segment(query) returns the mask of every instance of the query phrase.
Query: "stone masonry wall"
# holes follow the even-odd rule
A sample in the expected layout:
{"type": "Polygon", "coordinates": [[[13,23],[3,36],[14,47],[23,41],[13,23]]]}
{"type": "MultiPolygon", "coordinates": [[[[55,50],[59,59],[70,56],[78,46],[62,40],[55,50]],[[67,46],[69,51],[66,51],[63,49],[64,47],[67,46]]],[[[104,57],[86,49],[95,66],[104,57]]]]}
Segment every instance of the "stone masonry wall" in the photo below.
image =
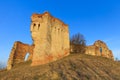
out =
{"type": "Polygon", "coordinates": [[[31,28],[32,38],[34,43],[33,44],[35,45],[33,59],[32,58],[32,63],[33,67],[34,65],[38,65],[48,63],[52,61],[56,60],[60,58],[68,55],[69,53],[69,35],[68,26],[58,19],[53,17],[54,16],[52,16],[47,12],[43,13],[45,14],[33,14],[31,18],[32,19],[31,28]]]}
{"type": "MultiPolygon", "coordinates": [[[[18,41],[14,43],[13,47],[10,54],[7,65],[7,69],[9,70],[15,65],[22,62],[25,62],[25,57],[28,52],[30,54],[27,60],[31,60],[32,62],[32,66],[44,64],[57,60],[65,56],[69,55],[70,46],[69,42],[69,34],[68,25],[65,24],[60,20],[52,16],[47,12],[46,12],[42,14],[33,14],[31,17],[31,24],[30,28],[31,34],[32,35],[33,45],[24,44],[24,43],[18,41]]],[[[98,40],[93,45],[89,46],[86,47],[86,51],[85,54],[87,54],[91,55],[107,57],[107,58],[114,59],[113,56],[112,51],[108,49],[107,45],[102,41],[98,40]]],[[[71,49],[72,51],[72,46],[71,49]]]]}
{"type": "Polygon", "coordinates": [[[31,25],[30,29],[33,41],[33,45],[23,44],[24,43],[17,41],[19,42],[15,42],[11,52],[9,58],[7,66],[7,69],[10,70],[14,65],[19,63],[24,62],[25,56],[28,52],[30,55],[28,58],[28,60],[32,60],[32,64],[31,64],[32,66],[39,65],[51,62],[52,61],[54,61],[63,57],[69,55],[69,33],[68,26],[65,24],[60,20],[56,18],[55,18],[52,16],[47,12],[43,13],[45,14],[33,14],[31,17],[32,22],[31,25]]]}
{"type": "Polygon", "coordinates": [[[112,59],[114,59],[113,55],[111,50],[109,50],[106,44],[102,41],[98,40],[99,41],[96,41],[93,45],[89,46],[86,47],[86,51],[85,54],[93,55],[106,57],[112,59]]]}
{"type": "Polygon", "coordinates": [[[7,69],[10,70],[14,65],[25,61],[25,57],[28,52],[29,54],[28,60],[32,60],[33,52],[34,45],[31,46],[27,44],[25,44],[21,42],[18,41],[14,43],[12,50],[10,54],[9,59],[7,65],[7,69]]]}
{"type": "MultiPolygon", "coordinates": [[[[25,62],[25,57],[28,52],[30,54],[28,58],[28,60],[32,60],[32,66],[44,64],[57,60],[65,56],[69,55],[70,46],[69,42],[69,34],[68,25],[65,24],[60,20],[52,16],[47,12],[46,12],[42,14],[33,14],[31,17],[31,24],[30,29],[33,41],[33,45],[24,44],[24,43],[18,41],[14,43],[12,50],[9,57],[7,65],[7,69],[9,70],[16,64],[23,62],[25,62]]],[[[86,47],[86,51],[85,54],[87,54],[91,55],[107,57],[107,58],[114,59],[113,56],[112,51],[108,49],[107,45],[102,41],[98,40],[93,45],[89,46],[86,47]]]]}

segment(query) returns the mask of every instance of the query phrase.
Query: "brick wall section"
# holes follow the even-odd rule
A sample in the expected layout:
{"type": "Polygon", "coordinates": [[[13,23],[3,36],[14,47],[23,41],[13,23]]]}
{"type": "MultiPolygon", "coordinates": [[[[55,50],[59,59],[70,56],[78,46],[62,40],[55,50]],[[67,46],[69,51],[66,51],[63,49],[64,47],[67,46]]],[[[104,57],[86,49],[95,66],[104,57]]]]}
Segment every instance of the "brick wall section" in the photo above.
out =
{"type": "Polygon", "coordinates": [[[33,14],[31,18],[32,19],[31,28],[32,38],[35,45],[33,58],[32,61],[32,66],[36,65],[45,64],[50,62],[61,58],[65,56],[69,55],[69,34],[68,25],[65,24],[60,20],[56,18],[55,18],[52,16],[47,12],[43,13],[45,14],[33,14]]]}
{"type": "Polygon", "coordinates": [[[65,56],[69,55],[69,34],[68,25],[65,24],[60,20],[52,16],[47,12],[46,12],[42,14],[33,14],[31,17],[31,24],[30,29],[32,37],[33,43],[33,45],[23,44],[25,43],[19,42],[15,42],[11,51],[8,62],[7,67],[8,71],[9,70],[16,64],[21,63],[19,62],[24,62],[25,56],[28,53],[30,53],[28,60],[32,60],[32,66],[45,64],[59,59],[65,56]]]}
{"type": "Polygon", "coordinates": [[[106,44],[102,41],[98,40],[99,41],[96,41],[93,45],[89,46],[86,47],[86,51],[85,54],[93,55],[97,56],[101,56],[106,57],[112,59],[114,59],[112,51],[110,50],[109,49],[106,44]]]}
{"type": "Polygon", "coordinates": [[[14,65],[25,61],[25,57],[28,52],[29,54],[28,60],[32,60],[33,55],[33,51],[34,45],[31,46],[27,44],[25,44],[21,42],[17,41],[18,42],[15,42],[12,49],[8,60],[7,67],[8,70],[12,68],[14,65]]]}

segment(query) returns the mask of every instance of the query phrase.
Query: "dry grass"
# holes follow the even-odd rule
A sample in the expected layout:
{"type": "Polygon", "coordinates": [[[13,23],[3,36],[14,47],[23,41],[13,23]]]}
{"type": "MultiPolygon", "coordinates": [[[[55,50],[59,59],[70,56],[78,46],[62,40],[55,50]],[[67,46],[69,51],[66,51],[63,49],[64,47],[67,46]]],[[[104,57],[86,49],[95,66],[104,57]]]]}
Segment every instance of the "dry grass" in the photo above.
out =
{"type": "Polygon", "coordinates": [[[0,72],[0,80],[120,80],[120,63],[106,58],[100,57],[91,56],[83,54],[72,54],[60,60],[47,64],[39,66],[31,67],[30,68],[30,64],[31,62],[22,63],[15,66],[12,70],[8,71],[4,71],[6,70],[0,72]]]}

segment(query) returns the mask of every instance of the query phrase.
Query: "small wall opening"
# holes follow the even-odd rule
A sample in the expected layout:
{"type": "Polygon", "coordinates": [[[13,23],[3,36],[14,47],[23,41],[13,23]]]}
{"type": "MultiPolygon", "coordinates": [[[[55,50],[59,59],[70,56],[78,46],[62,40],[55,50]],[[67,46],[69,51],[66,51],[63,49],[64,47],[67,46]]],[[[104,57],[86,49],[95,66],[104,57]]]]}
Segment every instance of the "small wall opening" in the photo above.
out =
{"type": "Polygon", "coordinates": [[[38,31],[40,27],[40,24],[38,24],[38,31]]]}
{"type": "Polygon", "coordinates": [[[34,26],[36,26],[35,22],[33,25],[34,26]]]}
{"type": "Polygon", "coordinates": [[[30,54],[28,52],[25,56],[24,61],[27,61],[29,57],[30,54]]]}
{"type": "Polygon", "coordinates": [[[102,55],[102,47],[100,47],[100,52],[102,55]]]}
{"type": "Polygon", "coordinates": [[[33,30],[35,28],[36,24],[34,22],[33,26],[33,30]]]}

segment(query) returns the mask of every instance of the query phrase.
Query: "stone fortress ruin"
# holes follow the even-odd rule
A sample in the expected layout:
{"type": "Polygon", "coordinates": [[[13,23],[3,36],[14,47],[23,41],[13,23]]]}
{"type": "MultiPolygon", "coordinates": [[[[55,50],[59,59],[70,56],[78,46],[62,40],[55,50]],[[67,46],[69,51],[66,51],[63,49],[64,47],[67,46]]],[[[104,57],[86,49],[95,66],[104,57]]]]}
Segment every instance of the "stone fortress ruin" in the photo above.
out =
{"type": "Polygon", "coordinates": [[[43,13],[45,14],[33,14],[31,18],[32,19],[31,30],[32,37],[33,41],[33,43],[35,46],[33,54],[32,63],[32,65],[44,64],[54,60],[56,60],[64,56],[70,55],[69,54],[69,34],[68,25],[64,24],[63,22],[56,18],[55,18],[52,16],[47,12],[43,13]]]}
{"type": "Polygon", "coordinates": [[[96,42],[92,45],[86,47],[85,55],[86,54],[98,56],[101,56],[106,57],[112,59],[114,59],[111,49],[110,51],[106,44],[102,41],[98,40],[99,41],[94,41],[96,42]]]}
{"type": "MultiPolygon", "coordinates": [[[[70,54],[70,45],[69,34],[68,25],[67,25],[60,20],[52,16],[47,12],[46,12],[42,14],[33,14],[31,17],[31,24],[30,29],[32,37],[33,43],[32,45],[25,44],[21,42],[18,41],[14,43],[13,47],[10,54],[7,65],[7,69],[9,70],[17,64],[23,62],[25,62],[25,57],[28,52],[29,54],[27,61],[32,61],[31,66],[41,65],[44,64],[57,60],[70,54]]],[[[113,58],[112,53],[103,42],[99,41],[92,46],[90,46],[86,47],[86,54],[104,56],[109,58],[113,58]],[[98,49],[102,49],[101,53],[100,50],[98,49]]]]}
{"type": "Polygon", "coordinates": [[[25,56],[28,52],[29,54],[28,60],[31,60],[32,62],[32,66],[48,63],[52,61],[54,61],[63,57],[69,55],[69,34],[68,25],[65,24],[60,20],[52,16],[47,12],[46,12],[42,14],[33,14],[31,18],[32,21],[30,29],[32,35],[33,43],[32,45],[25,44],[21,42],[15,42],[11,52],[10,55],[8,62],[7,67],[8,70],[12,68],[15,64],[19,63],[24,62],[25,56]]]}

